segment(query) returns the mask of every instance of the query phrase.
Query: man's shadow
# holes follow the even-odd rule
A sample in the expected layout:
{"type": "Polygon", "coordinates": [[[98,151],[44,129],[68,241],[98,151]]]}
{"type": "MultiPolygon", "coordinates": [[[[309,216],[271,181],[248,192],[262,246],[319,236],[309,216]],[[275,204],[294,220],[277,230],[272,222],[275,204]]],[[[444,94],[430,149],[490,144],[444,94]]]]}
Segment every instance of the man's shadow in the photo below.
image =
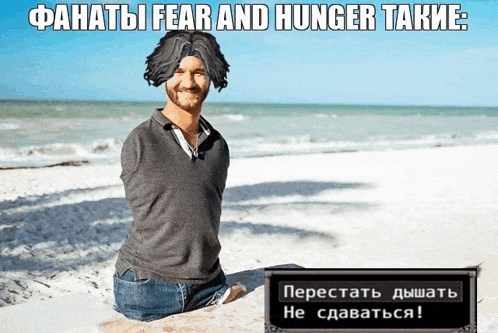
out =
{"type": "MultiPolygon", "coordinates": [[[[264,285],[265,279],[264,268],[259,268],[257,269],[247,270],[227,275],[227,283],[231,284],[235,282],[240,282],[247,287],[247,293],[251,293],[260,286],[264,285]]],[[[281,269],[283,268],[288,269],[305,268],[295,264],[284,264],[282,265],[270,266],[266,268],[277,268],[281,269]]]]}

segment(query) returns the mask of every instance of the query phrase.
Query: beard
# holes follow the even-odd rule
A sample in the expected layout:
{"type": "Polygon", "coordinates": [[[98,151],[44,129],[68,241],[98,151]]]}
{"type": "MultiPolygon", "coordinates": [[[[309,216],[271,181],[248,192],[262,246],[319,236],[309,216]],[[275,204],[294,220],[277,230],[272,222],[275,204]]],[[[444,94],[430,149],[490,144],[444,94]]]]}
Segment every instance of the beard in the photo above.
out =
{"type": "Polygon", "coordinates": [[[209,88],[204,91],[200,87],[186,88],[174,88],[168,89],[166,86],[166,90],[168,97],[172,103],[184,110],[190,112],[198,110],[201,107],[209,92],[209,88]]]}

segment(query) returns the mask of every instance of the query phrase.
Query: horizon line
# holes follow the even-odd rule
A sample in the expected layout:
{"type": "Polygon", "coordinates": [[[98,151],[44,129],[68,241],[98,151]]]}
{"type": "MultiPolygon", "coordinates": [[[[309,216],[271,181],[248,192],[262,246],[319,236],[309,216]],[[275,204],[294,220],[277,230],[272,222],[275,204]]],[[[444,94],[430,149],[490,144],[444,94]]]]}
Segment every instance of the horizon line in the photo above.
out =
{"type": "MultiPolygon", "coordinates": [[[[254,105],[280,105],[284,106],[289,105],[295,106],[296,105],[332,106],[350,106],[373,107],[430,107],[453,108],[498,108],[498,104],[494,106],[490,105],[454,105],[414,104],[377,104],[361,103],[357,104],[343,103],[317,103],[295,102],[290,103],[268,102],[205,102],[204,105],[229,104],[254,105]]],[[[58,98],[38,98],[34,97],[32,98],[28,97],[20,98],[0,97],[0,103],[13,102],[74,102],[72,103],[81,102],[87,102],[94,103],[98,102],[103,103],[122,103],[145,104],[164,104],[164,101],[142,100],[111,99],[107,100],[103,99],[84,99],[70,98],[66,99],[58,98]]]]}

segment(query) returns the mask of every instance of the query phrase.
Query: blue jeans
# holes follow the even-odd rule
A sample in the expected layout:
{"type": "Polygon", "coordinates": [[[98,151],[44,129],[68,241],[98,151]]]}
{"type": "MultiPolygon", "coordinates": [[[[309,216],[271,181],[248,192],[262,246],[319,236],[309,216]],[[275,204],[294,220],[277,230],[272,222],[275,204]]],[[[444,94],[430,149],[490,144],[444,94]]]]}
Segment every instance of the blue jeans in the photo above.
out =
{"type": "Polygon", "coordinates": [[[114,309],[129,318],[144,321],[150,321],[171,315],[215,304],[220,300],[229,287],[226,283],[226,278],[223,271],[214,279],[204,284],[196,284],[170,283],[166,281],[150,279],[137,281],[133,269],[129,269],[121,275],[117,270],[114,275],[114,288],[115,304],[114,309]]]}

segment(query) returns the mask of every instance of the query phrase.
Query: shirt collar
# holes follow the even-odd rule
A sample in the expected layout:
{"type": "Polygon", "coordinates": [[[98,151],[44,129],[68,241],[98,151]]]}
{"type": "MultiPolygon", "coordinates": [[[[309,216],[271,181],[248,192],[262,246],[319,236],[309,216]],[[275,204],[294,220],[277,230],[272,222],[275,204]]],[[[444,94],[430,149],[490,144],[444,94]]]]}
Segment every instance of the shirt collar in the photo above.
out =
{"type": "MultiPolygon", "coordinates": [[[[163,108],[156,108],[152,114],[152,118],[155,120],[164,128],[168,127],[171,128],[175,126],[162,112],[163,108]]],[[[210,125],[204,118],[201,114],[199,121],[199,131],[202,135],[203,132],[207,136],[211,134],[210,125]]]]}
{"type": "Polygon", "coordinates": [[[201,133],[205,133],[207,136],[211,134],[211,129],[210,131],[209,125],[205,119],[201,116],[200,115],[199,124],[199,128],[201,133]]]}
{"type": "Polygon", "coordinates": [[[166,128],[167,126],[171,127],[173,124],[168,118],[164,116],[164,115],[161,111],[164,109],[162,108],[156,108],[153,113],[152,118],[158,122],[162,127],[166,128]]]}

